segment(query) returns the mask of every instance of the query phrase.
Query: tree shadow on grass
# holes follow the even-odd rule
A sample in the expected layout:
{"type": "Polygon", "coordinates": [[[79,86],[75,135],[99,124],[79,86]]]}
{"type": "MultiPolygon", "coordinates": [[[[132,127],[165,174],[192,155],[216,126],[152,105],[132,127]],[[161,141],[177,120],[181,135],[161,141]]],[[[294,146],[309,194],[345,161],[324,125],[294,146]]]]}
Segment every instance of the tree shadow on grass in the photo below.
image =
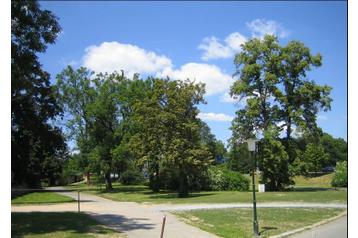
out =
{"type": "Polygon", "coordinates": [[[295,192],[309,192],[326,191],[339,191],[335,188],[330,188],[314,187],[296,187],[292,190],[295,192]]]}
{"type": "Polygon", "coordinates": [[[120,233],[126,231],[136,229],[153,229],[154,224],[142,222],[146,219],[139,218],[129,219],[121,215],[109,214],[97,214],[93,213],[91,217],[84,213],[68,212],[31,212],[29,213],[12,213],[11,222],[12,237],[23,237],[26,235],[38,235],[62,232],[64,237],[71,236],[80,236],[89,233],[95,236],[97,235],[110,234],[114,232],[113,229],[120,233]],[[105,224],[112,229],[104,227],[101,223],[105,224]]]}

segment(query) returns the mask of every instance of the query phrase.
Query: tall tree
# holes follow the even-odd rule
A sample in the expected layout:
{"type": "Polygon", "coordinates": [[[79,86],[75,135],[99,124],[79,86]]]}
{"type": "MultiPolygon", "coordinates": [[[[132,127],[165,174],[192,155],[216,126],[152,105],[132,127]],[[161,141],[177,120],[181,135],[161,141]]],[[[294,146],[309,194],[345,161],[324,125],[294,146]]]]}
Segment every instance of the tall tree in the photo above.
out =
{"type": "Polygon", "coordinates": [[[90,160],[89,155],[92,148],[89,139],[89,123],[88,106],[95,101],[96,94],[96,90],[92,84],[91,86],[91,77],[93,77],[93,73],[82,67],[76,70],[69,66],[56,76],[57,81],[56,86],[58,98],[64,111],[64,120],[66,124],[67,139],[76,142],[76,148],[82,154],[78,156],[72,158],[81,160],[76,164],[81,165],[81,170],[87,177],[87,182],[90,183],[90,173],[93,167],[90,160]]]}
{"type": "Polygon", "coordinates": [[[319,53],[315,55],[311,54],[310,49],[301,42],[297,41],[291,41],[286,46],[281,47],[280,60],[280,83],[282,86],[282,90],[276,90],[275,93],[276,100],[279,102],[281,110],[280,114],[283,122],[281,125],[282,128],[286,128],[286,148],[289,154],[291,163],[294,160],[295,156],[291,138],[292,130],[294,125],[308,132],[315,133],[319,132],[316,123],[317,113],[321,108],[325,111],[330,110],[330,104],[332,100],[329,95],[332,88],[326,85],[322,86],[316,84],[313,80],[309,80],[307,73],[312,70],[312,67],[319,67],[322,63],[322,57],[319,53]]]}
{"type": "Polygon", "coordinates": [[[38,2],[34,1],[16,1],[11,1],[11,104],[12,110],[11,117],[12,167],[13,179],[15,184],[26,184],[29,186],[40,186],[40,178],[52,176],[43,172],[47,169],[43,162],[46,158],[51,160],[63,158],[66,147],[60,129],[52,125],[51,121],[61,114],[61,108],[56,99],[55,92],[50,83],[50,76],[48,72],[44,71],[38,59],[37,54],[45,52],[48,44],[54,44],[57,36],[61,29],[55,16],[49,11],[40,9],[38,2]]]}
{"type": "MultiPolygon", "coordinates": [[[[295,125],[306,133],[310,133],[312,138],[320,138],[320,131],[316,124],[316,120],[317,114],[320,109],[326,110],[330,109],[331,98],[329,96],[331,88],[327,86],[322,86],[318,85],[313,81],[308,79],[307,72],[311,70],[312,66],[321,66],[321,57],[319,54],[315,56],[311,54],[309,49],[302,43],[297,41],[291,41],[285,46],[280,46],[276,37],[267,35],[262,39],[251,39],[242,46],[243,50],[235,56],[235,63],[237,67],[236,74],[240,77],[234,83],[231,88],[231,94],[246,100],[246,105],[244,109],[238,110],[232,126],[233,132],[233,139],[240,142],[258,132],[262,132],[264,139],[260,146],[266,147],[263,143],[267,142],[266,148],[271,148],[277,150],[280,146],[281,142],[276,131],[286,129],[286,137],[284,143],[289,159],[282,153],[277,153],[281,156],[276,157],[271,161],[281,168],[284,167],[288,169],[296,157],[295,150],[292,145],[292,130],[295,125]],[[266,137],[276,135],[276,138],[269,139],[266,137]],[[281,158],[280,162],[277,158],[281,158]]],[[[278,180],[278,183],[289,183],[290,179],[288,178],[278,180]]],[[[282,189],[283,186],[274,182],[273,189],[282,189]]],[[[263,174],[271,172],[263,170],[263,174]]],[[[275,180],[272,175],[270,179],[275,180]]],[[[290,176],[290,172],[285,175],[290,176]]],[[[268,158],[261,158],[265,160],[268,158]]]]}
{"type": "Polygon", "coordinates": [[[117,133],[117,129],[121,120],[120,109],[120,105],[118,100],[119,86],[124,77],[115,73],[109,75],[108,74],[100,75],[93,79],[96,89],[96,96],[94,101],[88,105],[88,109],[87,111],[89,119],[88,127],[90,144],[92,147],[90,154],[97,162],[101,171],[104,175],[107,190],[112,190],[112,184],[111,175],[114,170],[114,160],[113,151],[120,142],[122,135],[117,133]]]}

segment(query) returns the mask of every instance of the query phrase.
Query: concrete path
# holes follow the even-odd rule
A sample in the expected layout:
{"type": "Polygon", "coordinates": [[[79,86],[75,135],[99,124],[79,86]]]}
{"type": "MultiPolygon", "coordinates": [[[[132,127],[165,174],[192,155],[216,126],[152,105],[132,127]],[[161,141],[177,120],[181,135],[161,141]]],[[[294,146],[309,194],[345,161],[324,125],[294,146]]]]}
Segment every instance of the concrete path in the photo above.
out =
{"type": "MultiPolygon", "coordinates": [[[[166,215],[166,224],[164,233],[164,237],[173,238],[213,238],[218,236],[216,236],[186,224],[180,221],[168,211],[180,211],[200,209],[244,208],[248,208],[253,207],[251,203],[206,204],[183,204],[177,205],[165,204],[155,205],[141,204],[133,202],[117,202],[97,196],[84,193],[80,194],[81,205],[80,210],[90,215],[100,222],[113,229],[126,233],[129,238],[156,238],[160,237],[163,216],[166,215]]],[[[12,206],[12,212],[30,212],[34,211],[45,212],[50,212],[77,211],[77,203],[61,203],[63,204],[45,205],[12,206]]],[[[258,203],[257,207],[298,208],[302,207],[323,208],[347,208],[346,204],[316,203],[258,203]]],[[[77,200],[77,192],[61,192],[61,194],[71,197],[77,200]]],[[[57,190],[61,190],[62,188],[57,187],[52,189],[57,190]]]]}
{"type": "Polygon", "coordinates": [[[331,222],[318,227],[314,228],[292,236],[289,237],[292,238],[342,238],[347,237],[347,216],[343,216],[343,217],[331,222]]]}
{"type": "MultiPolygon", "coordinates": [[[[173,215],[159,210],[152,206],[140,204],[132,202],[118,202],[103,198],[93,195],[81,193],[81,211],[87,213],[100,222],[113,229],[126,233],[129,238],[159,238],[162,224],[163,216],[166,215],[166,222],[164,234],[164,237],[173,238],[216,238],[217,236],[186,224],[180,221],[173,215]]],[[[44,205],[12,206],[12,212],[32,212],[36,211],[41,212],[52,212],[77,211],[77,203],[62,203],[64,204],[44,205]]],[[[77,199],[77,192],[62,192],[60,193],[77,199]]]]}

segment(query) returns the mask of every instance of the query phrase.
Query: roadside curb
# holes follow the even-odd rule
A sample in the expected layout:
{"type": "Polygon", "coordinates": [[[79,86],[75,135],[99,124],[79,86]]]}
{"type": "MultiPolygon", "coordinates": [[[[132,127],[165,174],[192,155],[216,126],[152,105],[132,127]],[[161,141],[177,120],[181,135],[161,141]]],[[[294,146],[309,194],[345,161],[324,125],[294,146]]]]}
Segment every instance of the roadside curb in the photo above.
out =
{"type": "Polygon", "coordinates": [[[279,234],[280,235],[271,236],[268,238],[280,238],[287,237],[294,234],[300,233],[307,230],[320,226],[338,219],[348,214],[346,209],[345,211],[334,217],[329,218],[325,220],[315,223],[311,225],[307,226],[294,230],[293,230],[279,234]]]}

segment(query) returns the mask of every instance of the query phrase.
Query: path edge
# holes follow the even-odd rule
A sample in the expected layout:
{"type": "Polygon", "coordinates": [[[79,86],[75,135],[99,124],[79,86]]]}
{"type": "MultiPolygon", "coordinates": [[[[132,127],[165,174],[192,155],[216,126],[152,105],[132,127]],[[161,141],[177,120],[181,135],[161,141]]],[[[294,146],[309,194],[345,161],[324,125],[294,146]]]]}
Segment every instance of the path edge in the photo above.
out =
{"type": "Polygon", "coordinates": [[[312,229],[317,227],[328,223],[336,220],[342,217],[347,215],[347,210],[345,210],[345,211],[339,214],[338,215],[310,225],[300,228],[286,232],[280,234],[278,235],[268,237],[271,238],[282,238],[287,237],[294,234],[300,233],[304,231],[312,229]]]}

